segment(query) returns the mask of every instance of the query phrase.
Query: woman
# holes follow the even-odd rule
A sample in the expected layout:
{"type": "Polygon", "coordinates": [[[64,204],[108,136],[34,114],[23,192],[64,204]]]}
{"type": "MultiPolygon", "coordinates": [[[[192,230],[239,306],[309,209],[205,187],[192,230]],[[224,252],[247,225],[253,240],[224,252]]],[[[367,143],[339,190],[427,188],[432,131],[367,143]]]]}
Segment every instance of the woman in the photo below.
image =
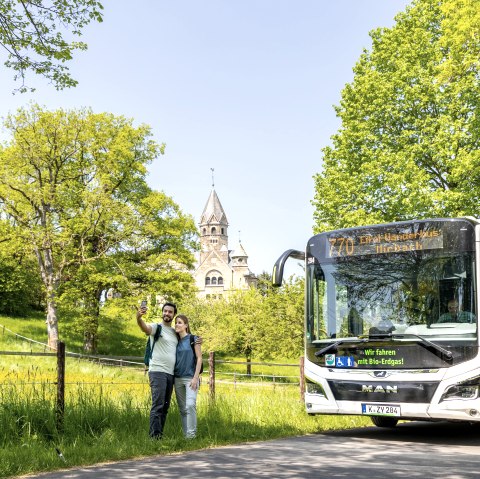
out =
{"type": "Polygon", "coordinates": [[[202,363],[201,345],[195,342],[196,336],[190,335],[189,320],[185,315],[180,314],[176,316],[175,330],[178,337],[178,341],[174,374],[175,378],[174,383],[176,397],[181,416],[183,432],[186,438],[195,438],[197,427],[196,402],[200,382],[200,374],[202,363]]]}

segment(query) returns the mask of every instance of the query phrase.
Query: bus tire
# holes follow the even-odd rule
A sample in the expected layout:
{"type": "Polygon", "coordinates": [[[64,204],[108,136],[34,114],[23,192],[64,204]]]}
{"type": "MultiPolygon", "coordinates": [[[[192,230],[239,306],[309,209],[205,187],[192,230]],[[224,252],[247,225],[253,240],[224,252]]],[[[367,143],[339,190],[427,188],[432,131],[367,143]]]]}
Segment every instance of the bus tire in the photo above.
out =
{"type": "Polygon", "coordinates": [[[371,420],[375,426],[379,427],[388,428],[392,428],[396,426],[399,420],[393,417],[375,416],[370,416],[371,420]]]}

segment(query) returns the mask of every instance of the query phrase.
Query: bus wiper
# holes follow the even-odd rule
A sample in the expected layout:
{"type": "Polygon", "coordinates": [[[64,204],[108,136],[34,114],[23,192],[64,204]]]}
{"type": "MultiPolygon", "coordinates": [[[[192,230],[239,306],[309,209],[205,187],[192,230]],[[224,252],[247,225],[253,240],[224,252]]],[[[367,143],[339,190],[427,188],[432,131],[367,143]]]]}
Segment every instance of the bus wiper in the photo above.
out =
{"type": "Polygon", "coordinates": [[[351,337],[353,338],[343,339],[339,340],[333,343],[332,343],[320,350],[315,352],[314,354],[317,358],[325,354],[329,351],[335,348],[339,345],[344,343],[355,342],[368,342],[368,338],[363,338],[363,339],[356,337],[351,337]]]}
{"type": "Polygon", "coordinates": [[[392,338],[405,337],[415,337],[422,342],[418,343],[424,347],[430,347],[434,349],[442,354],[449,360],[453,360],[453,354],[452,352],[429,340],[422,336],[416,334],[410,333],[404,334],[392,334],[391,336],[392,338]]]}

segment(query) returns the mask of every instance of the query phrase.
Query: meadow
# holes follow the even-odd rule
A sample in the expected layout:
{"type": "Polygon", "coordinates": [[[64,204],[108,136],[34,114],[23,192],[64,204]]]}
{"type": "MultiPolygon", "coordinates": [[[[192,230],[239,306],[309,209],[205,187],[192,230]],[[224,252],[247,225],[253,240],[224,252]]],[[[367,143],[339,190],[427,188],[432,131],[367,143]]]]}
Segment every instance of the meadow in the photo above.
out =
{"type": "MultiPolygon", "coordinates": [[[[203,373],[203,382],[197,403],[198,417],[198,436],[193,440],[185,440],[181,433],[180,417],[175,400],[171,406],[163,439],[155,442],[148,437],[148,416],[150,403],[148,379],[141,367],[117,367],[101,365],[80,359],[70,358],[66,359],[65,412],[62,428],[57,427],[55,411],[56,379],[56,357],[49,357],[0,355],[0,479],[23,474],[159,454],[168,454],[232,444],[298,435],[320,433],[327,430],[355,427],[369,423],[365,418],[326,416],[309,416],[305,413],[298,386],[294,384],[272,384],[217,382],[215,400],[211,399],[208,390],[208,374],[203,373]]],[[[28,351],[36,349],[30,342],[12,336],[0,329],[0,351],[28,351]]],[[[12,330],[12,318],[0,318],[0,324],[11,323],[6,326],[12,330]]],[[[231,374],[235,367],[230,364],[224,368],[231,374]]],[[[238,365],[239,378],[246,367],[238,365]]],[[[279,369],[278,375],[286,374],[279,369]]],[[[35,330],[27,325],[26,330],[35,330]]],[[[24,336],[26,331],[19,328],[24,336]]],[[[288,375],[295,374],[289,369],[288,375]]]]}

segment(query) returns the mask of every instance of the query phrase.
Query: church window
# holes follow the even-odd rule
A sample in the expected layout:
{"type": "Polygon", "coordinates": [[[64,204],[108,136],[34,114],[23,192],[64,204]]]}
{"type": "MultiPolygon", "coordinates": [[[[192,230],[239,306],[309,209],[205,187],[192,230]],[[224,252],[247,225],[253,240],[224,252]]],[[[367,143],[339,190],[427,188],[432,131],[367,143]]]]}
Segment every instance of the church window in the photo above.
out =
{"type": "Polygon", "coordinates": [[[216,229],[217,228],[213,227],[211,229],[211,234],[216,234],[216,229]]]}
{"type": "Polygon", "coordinates": [[[223,284],[223,277],[221,276],[221,272],[215,269],[211,269],[213,270],[208,271],[205,276],[205,284],[210,286],[211,285],[215,286],[218,284],[223,284]],[[221,280],[222,282],[219,281],[221,280]]]}
{"type": "Polygon", "coordinates": [[[224,229],[222,226],[221,230],[221,234],[224,235],[225,233],[224,234],[224,229]]]}

